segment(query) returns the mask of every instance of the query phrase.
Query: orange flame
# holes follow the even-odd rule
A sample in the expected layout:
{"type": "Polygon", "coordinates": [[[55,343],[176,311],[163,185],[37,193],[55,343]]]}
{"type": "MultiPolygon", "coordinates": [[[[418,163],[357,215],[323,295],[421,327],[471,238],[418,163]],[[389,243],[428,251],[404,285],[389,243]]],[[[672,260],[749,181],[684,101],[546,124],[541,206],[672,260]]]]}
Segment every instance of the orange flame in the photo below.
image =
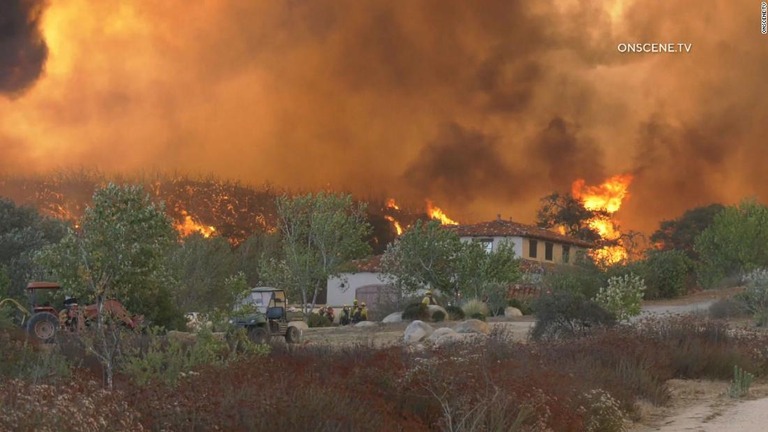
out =
{"type": "Polygon", "coordinates": [[[386,203],[386,207],[389,209],[400,210],[400,208],[397,204],[395,199],[393,198],[389,198],[386,203]]]}
{"type": "Polygon", "coordinates": [[[196,222],[190,214],[185,210],[181,210],[181,213],[184,219],[182,223],[177,223],[176,226],[177,231],[184,237],[188,236],[195,232],[198,232],[207,238],[214,234],[216,230],[214,226],[206,226],[196,222]]]}
{"type": "Polygon", "coordinates": [[[392,223],[396,231],[397,235],[401,235],[403,233],[403,229],[399,222],[393,217],[385,214],[384,218],[392,223]]]}
{"type": "Polygon", "coordinates": [[[446,215],[441,209],[437,207],[429,200],[426,201],[427,209],[427,213],[431,219],[440,221],[444,225],[458,225],[459,223],[453,220],[446,215]]]}
{"type": "MultiPolygon", "coordinates": [[[[593,211],[604,211],[611,215],[620,209],[623,200],[629,197],[628,189],[633,177],[629,173],[614,176],[597,186],[587,186],[582,178],[572,182],[572,197],[582,200],[585,209],[593,211]]],[[[628,257],[627,250],[620,244],[621,232],[616,229],[611,217],[599,216],[588,221],[590,227],[596,231],[602,239],[619,242],[619,244],[603,247],[591,252],[592,257],[609,265],[625,261],[628,257]]]]}

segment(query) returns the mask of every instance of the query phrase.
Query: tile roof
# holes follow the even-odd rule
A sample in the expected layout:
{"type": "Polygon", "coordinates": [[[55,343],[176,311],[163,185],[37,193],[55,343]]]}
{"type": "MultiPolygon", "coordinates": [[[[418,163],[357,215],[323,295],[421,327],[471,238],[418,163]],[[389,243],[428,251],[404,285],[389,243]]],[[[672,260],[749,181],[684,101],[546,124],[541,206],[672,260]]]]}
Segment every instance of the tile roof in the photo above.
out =
{"type": "Polygon", "coordinates": [[[475,224],[450,226],[449,229],[455,230],[460,237],[509,237],[514,236],[552,241],[587,248],[595,247],[595,244],[532,225],[527,225],[502,219],[499,219],[488,222],[484,222],[475,224]]]}

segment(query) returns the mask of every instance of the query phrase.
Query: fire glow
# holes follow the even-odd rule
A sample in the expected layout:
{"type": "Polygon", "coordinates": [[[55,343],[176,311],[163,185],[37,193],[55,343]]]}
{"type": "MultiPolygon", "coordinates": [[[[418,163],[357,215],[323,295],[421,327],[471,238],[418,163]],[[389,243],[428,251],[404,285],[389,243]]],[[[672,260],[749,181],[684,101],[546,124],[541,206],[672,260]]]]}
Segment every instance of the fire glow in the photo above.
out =
{"type": "Polygon", "coordinates": [[[175,227],[180,234],[185,237],[197,232],[207,238],[211,237],[216,231],[216,227],[203,225],[195,221],[193,217],[185,210],[181,210],[181,214],[184,222],[176,223],[175,227]]]}
{"type": "Polygon", "coordinates": [[[427,213],[431,219],[436,220],[440,222],[444,225],[458,225],[459,223],[455,221],[450,218],[438,207],[434,205],[432,201],[428,200],[426,202],[427,209],[427,213]]]}
{"type": "Polygon", "coordinates": [[[612,218],[613,214],[620,209],[623,200],[629,196],[628,189],[633,179],[630,174],[622,174],[611,177],[598,186],[587,186],[584,180],[580,179],[573,182],[572,187],[572,193],[573,197],[582,201],[585,209],[592,211],[605,211],[609,216],[599,216],[590,220],[589,224],[600,236],[604,240],[614,243],[593,251],[590,255],[598,261],[609,265],[621,262],[628,258],[627,250],[621,243],[621,233],[616,227],[612,218]]]}

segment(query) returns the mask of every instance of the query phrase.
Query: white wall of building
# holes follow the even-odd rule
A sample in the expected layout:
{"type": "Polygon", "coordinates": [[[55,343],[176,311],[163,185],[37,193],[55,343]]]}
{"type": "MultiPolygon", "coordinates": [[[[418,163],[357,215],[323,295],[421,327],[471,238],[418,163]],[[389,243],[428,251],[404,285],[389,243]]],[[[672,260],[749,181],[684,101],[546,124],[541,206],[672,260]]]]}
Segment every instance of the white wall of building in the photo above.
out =
{"type": "Polygon", "coordinates": [[[328,279],[327,286],[327,304],[333,306],[351,305],[355,297],[355,290],[360,287],[368,285],[378,285],[385,284],[379,278],[380,273],[366,272],[360,273],[350,273],[342,274],[341,277],[333,277],[328,279]]]}
{"type": "Polygon", "coordinates": [[[480,241],[483,239],[488,239],[492,240],[492,250],[493,252],[497,251],[500,246],[501,242],[512,242],[514,246],[514,252],[516,257],[519,258],[523,257],[523,237],[499,237],[501,236],[483,238],[485,237],[471,237],[467,236],[460,239],[463,241],[480,241]]]}

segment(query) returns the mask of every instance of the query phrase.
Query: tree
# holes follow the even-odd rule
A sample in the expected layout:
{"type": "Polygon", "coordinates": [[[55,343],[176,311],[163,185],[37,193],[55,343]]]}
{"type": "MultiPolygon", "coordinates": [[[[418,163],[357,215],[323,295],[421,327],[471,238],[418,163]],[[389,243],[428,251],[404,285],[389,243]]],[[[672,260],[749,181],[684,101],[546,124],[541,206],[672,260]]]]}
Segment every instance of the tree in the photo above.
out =
{"type": "Polygon", "coordinates": [[[230,310],[234,304],[237,293],[228,291],[226,283],[227,279],[237,272],[237,256],[232,252],[229,242],[224,237],[216,237],[206,238],[200,234],[193,234],[184,238],[171,253],[169,268],[173,270],[179,287],[174,291],[174,300],[177,306],[184,312],[195,312],[208,313],[216,309],[230,310]]]}
{"type": "Polygon", "coordinates": [[[481,244],[474,242],[462,242],[455,232],[442,226],[439,222],[433,221],[425,223],[419,221],[388,247],[382,259],[382,270],[385,275],[385,280],[397,288],[402,294],[411,294],[420,289],[431,288],[458,296],[480,298],[492,284],[503,285],[520,279],[519,260],[515,257],[513,245],[509,243],[502,243],[495,253],[488,253],[481,244]]]}
{"type": "Polygon", "coordinates": [[[0,197],[0,269],[5,268],[4,272],[8,279],[7,295],[18,298],[22,296],[27,283],[36,273],[33,260],[34,254],[48,244],[56,243],[64,236],[66,228],[63,222],[40,216],[38,212],[32,208],[16,206],[12,201],[0,197]]]}
{"type": "Polygon", "coordinates": [[[727,277],[738,276],[757,268],[768,266],[768,250],[765,246],[768,242],[768,208],[754,200],[744,200],[737,206],[730,206],[715,215],[711,225],[702,232],[697,238],[694,245],[694,251],[699,254],[699,264],[697,268],[697,273],[700,283],[706,287],[711,287],[727,277]]]}
{"type": "Polygon", "coordinates": [[[154,204],[139,186],[121,186],[110,184],[94,193],[92,207],[87,208],[77,231],[70,230],[60,243],[43,248],[37,261],[52,272],[70,293],[97,305],[99,312],[93,341],[86,334],[81,338],[87,349],[99,358],[104,368],[108,387],[112,388],[112,378],[115,359],[120,351],[120,335],[118,326],[108,325],[103,310],[105,299],[119,299],[132,313],[142,313],[158,324],[174,324],[181,317],[173,303],[170,288],[175,283],[166,268],[166,256],[178,237],[161,204],[154,204]]]}
{"type": "Polygon", "coordinates": [[[695,239],[706,229],[711,225],[714,220],[715,216],[726,208],[720,204],[712,204],[707,206],[698,207],[685,211],[683,215],[675,219],[662,221],[658,230],[653,233],[650,238],[655,245],[657,249],[664,251],[673,250],[677,250],[685,252],[689,258],[695,260],[699,258],[694,249],[695,239]]]}
{"type": "Polygon", "coordinates": [[[316,302],[319,291],[326,286],[328,277],[339,276],[348,261],[365,256],[370,252],[370,247],[364,240],[370,232],[370,227],[365,219],[365,204],[352,202],[351,195],[324,193],[310,194],[293,197],[284,196],[277,198],[278,224],[282,237],[282,259],[271,259],[265,271],[265,279],[284,288],[289,292],[301,296],[303,305],[311,304],[312,308],[316,302]]]}
{"type": "Polygon", "coordinates": [[[541,199],[541,205],[537,213],[537,225],[542,228],[551,229],[559,227],[564,228],[566,234],[572,237],[587,241],[594,242],[601,240],[600,233],[590,225],[590,221],[600,219],[609,220],[609,213],[604,211],[586,209],[582,201],[574,197],[568,193],[565,194],[553,193],[541,199]]]}

